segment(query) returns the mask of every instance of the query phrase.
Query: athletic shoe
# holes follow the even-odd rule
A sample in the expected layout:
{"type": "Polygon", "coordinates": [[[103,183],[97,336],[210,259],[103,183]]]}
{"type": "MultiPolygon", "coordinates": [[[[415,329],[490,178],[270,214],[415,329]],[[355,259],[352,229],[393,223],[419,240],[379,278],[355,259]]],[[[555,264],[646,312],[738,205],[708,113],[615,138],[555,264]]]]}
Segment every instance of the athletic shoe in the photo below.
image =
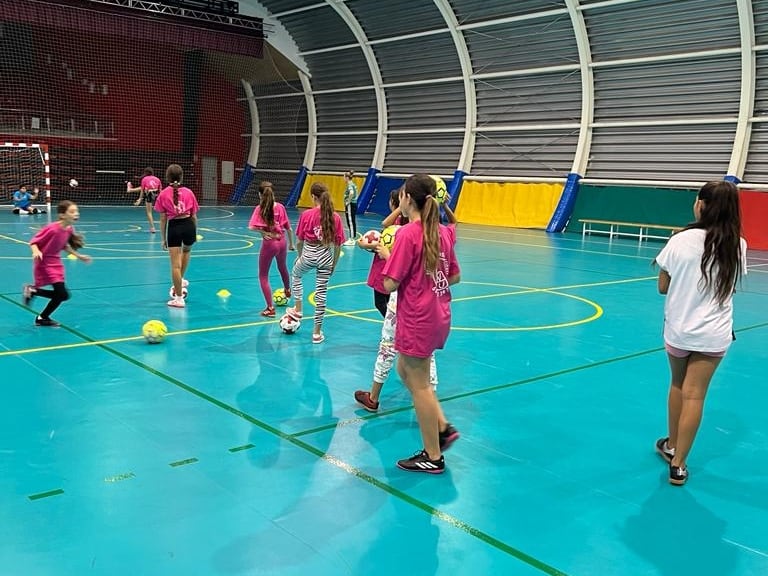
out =
{"type": "Polygon", "coordinates": [[[22,289],[23,303],[25,306],[29,306],[30,303],[34,297],[36,291],[34,286],[29,284],[25,284],[22,289]]]}
{"type": "Polygon", "coordinates": [[[269,307],[260,312],[261,316],[273,318],[276,316],[275,309],[271,307],[269,307]]]}
{"type": "Polygon", "coordinates": [[[685,484],[688,478],[688,471],[686,466],[680,467],[674,466],[670,464],[669,471],[669,482],[674,485],[681,486],[685,484]]]}
{"type": "Polygon", "coordinates": [[[454,442],[460,438],[459,431],[448,422],[446,428],[444,431],[439,432],[439,436],[440,448],[442,452],[450,448],[454,442]]]}
{"type": "Polygon", "coordinates": [[[291,317],[292,319],[300,321],[303,317],[302,313],[296,311],[295,307],[288,307],[290,308],[286,308],[285,314],[291,317]]]}
{"type": "Polygon", "coordinates": [[[173,298],[166,303],[170,307],[180,308],[184,308],[186,304],[183,298],[175,297],[173,298]]]}
{"type": "Polygon", "coordinates": [[[668,443],[669,437],[658,439],[655,445],[656,451],[668,464],[671,463],[675,453],[674,449],[669,448],[668,443]]]}
{"type": "Polygon", "coordinates": [[[39,316],[35,319],[35,326],[55,327],[59,327],[60,323],[50,318],[43,318],[39,316]]]}
{"type": "Polygon", "coordinates": [[[312,338],[312,343],[314,344],[318,344],[322,343],[325,339],[324,334],[321,332],[318,334],[313,333],[312,338]]]}
{"type": "Polygon", "coordinates": [[[444,472],[445,468],[445,462],[443,456],[436,460],[431,460],[424,449],[414,454],[411,458],[400,460],[397,463],[397,467],[406,471],[421,472],[432,474],[440,474],[444,472]]]}
{"type": "Polygon", "coordinates": [[[354,392],[354,397],[357,402],[366,410],[370,412],[377,412],[379,408],[379,401],[371,401],[371,395],[369,391],[358,390],[354,392]]]}

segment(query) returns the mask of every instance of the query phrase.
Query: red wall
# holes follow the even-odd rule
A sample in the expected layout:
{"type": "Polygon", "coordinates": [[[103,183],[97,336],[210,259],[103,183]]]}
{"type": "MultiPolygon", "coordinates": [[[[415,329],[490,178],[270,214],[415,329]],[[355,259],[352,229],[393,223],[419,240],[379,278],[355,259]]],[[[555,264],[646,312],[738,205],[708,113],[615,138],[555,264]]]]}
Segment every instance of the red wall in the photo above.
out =
{"type": "Polygon", "coordinates": [[[744,190],[740,192],[740,200],[742,212],[742,221],[743,233],[750,249],[761,250],[768,250],[768,192],[761,192],[744,190]]]}

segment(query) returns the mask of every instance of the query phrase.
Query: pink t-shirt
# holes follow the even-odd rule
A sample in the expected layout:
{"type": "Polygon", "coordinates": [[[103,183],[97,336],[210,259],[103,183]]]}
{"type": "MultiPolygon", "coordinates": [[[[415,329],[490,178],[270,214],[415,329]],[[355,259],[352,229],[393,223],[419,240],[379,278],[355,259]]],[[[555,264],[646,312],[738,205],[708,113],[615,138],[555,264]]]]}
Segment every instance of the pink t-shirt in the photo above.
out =
{"type": "Polygon", "coordinates": [[[153,175],[149,175],[143,177],[141,181],[141,187],[143,191],[158,191],[162,188],[162,184],[159,178],[153,175]]]}
{"type": "Polygon", "coordinates": [[[274,220],[274,226],[268,227],[261,215],[260,205],[255,207],[248,225],[250,228],[255,228],[274,234],[274,238],[265,239],[265,241],[276,240],[282,240],[284,231],[290,229],[290,221],[285,208],[281,203],[275,202],[273,206],[274,220]]]}
{"type": "Polygon", "coordinates": [[[199,210],[199,205],[193,192],[188,188],[183,186],[178,188],[178,204],[174,206],[173,199],[173,187],[169,186],[161,191],[156,200],[154,207],[155,211],[166,215],[169,220],[176,218],[195,215],[199,210]]]}
{"type": "Polygon", "coordinates": [[[448,279],[460,272],[454,249],[456,238],[455,227],[439,225],[440,257],[435,277],[425,274],[423,258],[423,231],[421,220],[407,224],[399,229],[391,254],[383,269],[383,275],[399,281],[397,319],[395,338],[395,347],[397,351],[407,355],[422,358],[428,358],[435,350],[443,347],[450,331],[451,317],[450,303],[451,295],[448,279]]]}
{"type": "Polygon", "coordinates": [[[387,261],[381,258],[378,254],[374,254],[367,281],[367,285],[376,291],[384,294],[386,291],[383,284],[383,279],[384,277],[382,273],[385,265],[387,261]]]}
{"type": "Polygon", "coordinates": [[[58,221],[45,226],[37,232],[29,242],[30,246],[35,244],[42,253],[42,259],[34,261],[33,268],[35,286],[40,287],[51,284],[65,281],[63,264],[60,253],[67,245],[70,237],[75,231],[72,226],[63,227],[58,221]]]}
{"type": "MultiPolygon", "coordinates": [[[[300,215],[297,226],[296,233],[297,238],[303,241],[318,242],[322,242],[322,232],[320,207],[318,206],[305,211],[300,215]]],[[[339,215],[334,212],[334,217],[335,237],[332,243],[341,246],[345,241],[345,236],[341,219],[339,215]]]]}

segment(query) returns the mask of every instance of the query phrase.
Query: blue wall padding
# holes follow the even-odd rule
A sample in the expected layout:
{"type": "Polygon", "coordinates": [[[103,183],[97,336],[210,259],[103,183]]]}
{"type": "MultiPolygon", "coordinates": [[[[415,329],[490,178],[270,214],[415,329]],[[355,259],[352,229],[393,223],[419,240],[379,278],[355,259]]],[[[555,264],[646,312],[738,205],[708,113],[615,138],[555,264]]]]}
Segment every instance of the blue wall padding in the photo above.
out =
{"type": "Polygon", "coordinates": [[[572,214],[575,205],[579,187],[579,182],[582,176],[576,173],[569,173],[557,207],[554,212],[546,231],[549,232],[562,232],[565,228],[572,214]]]}

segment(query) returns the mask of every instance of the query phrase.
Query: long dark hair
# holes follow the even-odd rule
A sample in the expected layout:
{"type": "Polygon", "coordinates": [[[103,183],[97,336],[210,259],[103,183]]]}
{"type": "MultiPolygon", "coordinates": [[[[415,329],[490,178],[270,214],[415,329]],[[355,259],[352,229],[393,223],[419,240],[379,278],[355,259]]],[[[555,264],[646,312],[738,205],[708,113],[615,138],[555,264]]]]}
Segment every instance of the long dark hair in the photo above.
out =
{"type": "MultiPolygon", "coordinates": [[[[81,234],[73,232],[68,239],[68,243],[71,248],[75,250],[81,249],[85,244],[84,238],[81,234]]],[[[67,212],[69,208],[76,204],[72,201],[68,200],[61,200],[57,206],[57,215],[60,217],[67,212]]]]}
{"type": "Polygon", "coordinates": [[[167,167],[165,175],[167,181],[173,187],[173,204],[178,207],[179,195],[178,190],[183,181],[183,170],[179,164],[172,164],[167,167]]]}
{"type": "Polygon", "coordinates": [[[267,225],[268,228],[272,228],[275,224],[274,213],[274,197],[272,183],[268,181],[262,181],[259,185],[260,201],[260,205],[259,203],[261,217],[267,225]]]}
{"type": "Polygon", "coordinates": [[[327,246],[335,243],[336,231],[334,216],[335,214],[328,187],[324,183],[318,182],[314,182],[309,190],[314,199],[319,200],[319,204],[321,216],[322,244],[327,246]]]}
{"type": "Polygon", "coordinates": [[[433,274],[437,272],[440,254],[439,221],[439,209],[436,198],[436,184],[434,179],[425,174],[416,174],[411,176],[405,181],[404,190],[405,194],[410,196],[420,214],[423,232],[423,247],[424,267],[426,274],[433,274]]]}
{"type": "Polygon", "coordinates": [[[698,196],[700,211],[699,219],[683,229],[702,229],[706,231],[703,253],[700,266],[702,277],[702,288],[713,290],[716,300],[721,304],[725,303],[732,294],[741,274],[741,214],[737,187],[732,183],[724,181],[707,182],[699,191],[698,196]]]}

